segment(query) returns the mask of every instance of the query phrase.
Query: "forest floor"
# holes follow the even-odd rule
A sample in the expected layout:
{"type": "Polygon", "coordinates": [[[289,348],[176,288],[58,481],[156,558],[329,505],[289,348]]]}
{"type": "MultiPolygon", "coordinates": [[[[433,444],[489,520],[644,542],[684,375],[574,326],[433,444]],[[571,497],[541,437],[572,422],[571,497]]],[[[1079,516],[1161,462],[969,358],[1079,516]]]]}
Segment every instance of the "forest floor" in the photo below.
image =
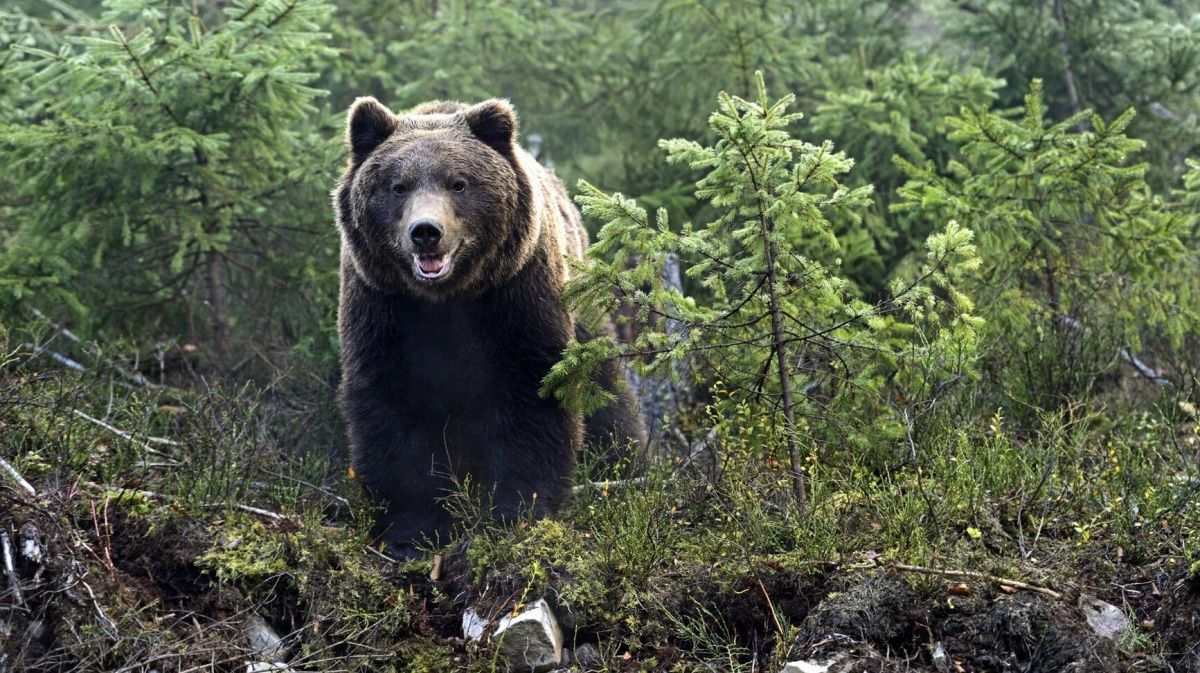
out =
{"type": "Polygon", "coordinates": [[[996,421],[962,444],[944,445],[918,469],[872,474],[848,463],[813,473],[813,506],[802,520],[789,502],[786,475],[737,448],[737,418],[720,421],[708,460],[664,460],[633,481],[582,488],[561,518],[497,526],[465,494],[449,498],[461,525],[457,541],[401,564],[369,544],[370,511],[345,467],[340,421],[330,410],[329,382],[292,375],[265,387],[205,385],[174,389],[147,384],[98,354],[68,353],[78,368],[16,345],[0,372],[0,455],[12,469],[0,478],[0,671],[480,671],[509,670],[488,632],[497,620],[545,597],[561,625],[567,654],[562,668],[574,671],[738,671],[793,672],[906,671],[1161,671],[1200,673],[1200,570],[1193,541],[1197,523],[1196,419],[1176,413],[1171,424],[1143,417],[1139,430],[1120,442],[1099,416],[1076,409],[1034,434],[1003,430],[996,421]],[[471,609],[489,623],[481,641],[463,637],[463,614],[471,609]]]}

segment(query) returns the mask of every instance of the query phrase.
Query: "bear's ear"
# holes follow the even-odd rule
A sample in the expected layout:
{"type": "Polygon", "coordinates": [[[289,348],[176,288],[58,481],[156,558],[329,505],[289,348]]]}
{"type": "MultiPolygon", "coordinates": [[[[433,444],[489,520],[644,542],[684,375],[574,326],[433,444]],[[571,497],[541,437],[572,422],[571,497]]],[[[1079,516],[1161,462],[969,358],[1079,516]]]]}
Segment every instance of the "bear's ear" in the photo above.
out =
{"type": "Polygon", "coordinates": [[[516,141],[518,123],[515,110],[507,100],[499,99],[491,99],[472,106],[461,112],[469,128],[474,136],[503,155],[510,156],[516,141]]]}
{"type": "Polygon", "coordinates": [[[358,97],[350,108],[347,119],[347,143],[352,153],[353,159],[356,163],[361,162],[377,147],[393,133],[397,125],[397,119],[389,109],[373,97],[358,97]]]}

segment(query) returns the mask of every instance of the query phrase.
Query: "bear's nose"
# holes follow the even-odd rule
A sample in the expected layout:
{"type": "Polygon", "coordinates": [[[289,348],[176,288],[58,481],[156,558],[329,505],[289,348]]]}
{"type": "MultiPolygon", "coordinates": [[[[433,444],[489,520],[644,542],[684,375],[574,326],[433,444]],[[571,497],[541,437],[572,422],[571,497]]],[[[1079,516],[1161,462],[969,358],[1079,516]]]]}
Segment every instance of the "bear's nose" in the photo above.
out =
{"type": "Polygon", "coordinates": [[[415,246],[418,250],[427,252],[434,250],[442,235],[442,228],[431,220],[426,219],[411,223],[409,229],[409,235],[415,246]]]}

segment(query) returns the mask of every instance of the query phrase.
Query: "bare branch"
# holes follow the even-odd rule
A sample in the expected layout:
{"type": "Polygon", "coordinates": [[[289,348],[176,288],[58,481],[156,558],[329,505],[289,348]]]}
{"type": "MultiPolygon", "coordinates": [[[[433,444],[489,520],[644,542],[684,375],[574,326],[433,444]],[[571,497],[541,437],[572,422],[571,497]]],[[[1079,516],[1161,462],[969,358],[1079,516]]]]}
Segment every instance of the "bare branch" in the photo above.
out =
{"type": "Polygon", "coordinates": [[[0,532],[0,547],[2,547],[4,570],[10,586],[10,590],[15,600],[16,604],[23,605],[24,601],[20,587],[20,582],[16,574],[13,559],[13,553],[9,536],[7,530],[0,532]]]}
{"type": "Polygon", "coordinates": [[[977,579],[996,583],[1014,589],[1023,590],[1041,594],[1054,599],[1062,599],[1062,594],[1051,589],[1015,580],[1011,580],[980,572],[973,571],[940,569],[896,563],[889,566],[896,570],[948,577],[977,579]]]}
{"type": "Polygon", "coordinates": [[[0,468],[6,473],[24,490],[32,496],[36,497],[37,494],[35,488],[9,463],[2,457],[0,457],[0,468]]]}
{"type": "Polygon", "coordinates": [[[155,437],[147,437],[145,441],[139,440],[129,433],[114,426],[102,420],[93,417],[77,409],[73,409],[72,413],[78,417],[105,429],[122,438],[143,448],[146,452],[174,461],[172,456],[150,446],[150,442],[162,445],[178,447],[183,445],[179,442],[165,438],[155,437]]]}
{"type": "MultiPolygon", "coordinates": [[[[90,355],[110,367],[125,379],[137,386],[151,388],[163,388],[164,386],[151,382],[138,372],[129,370],[110,358],[104,357],[96,345],[86,343],[77,335],[67,328],[53,321],[37,307],[29,306],[30,312],[37,318],[47,323],[59,334],[81,347],[90,355]]],[[[84,367],[71,359],[71,364],[59,361],[63,364],[79,371],[84,371],[84,367]]],[[[48,353],[56,359],[70,360],[70,359],[52,352],[48,353]]]]}

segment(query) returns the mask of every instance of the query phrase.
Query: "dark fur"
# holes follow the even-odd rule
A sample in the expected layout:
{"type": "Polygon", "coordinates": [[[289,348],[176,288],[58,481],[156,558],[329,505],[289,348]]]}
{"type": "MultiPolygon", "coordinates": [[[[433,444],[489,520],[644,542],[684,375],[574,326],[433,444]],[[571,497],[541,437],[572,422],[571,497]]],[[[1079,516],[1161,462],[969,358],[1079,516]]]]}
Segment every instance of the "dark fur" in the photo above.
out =
{"type": "MultiPolygon", "coordinates": [[[[439,500],[456,481],[468,477],[491,495],[495,514],[506,519],[531,506],[539,516],[553,512],[567,497],[575,459],[585,437],[582,419],[537,394],[541,381],[575,332],[574,321],[560,299],[567,272],[564,255],[580,257],[587,240],[577,213],[559,182],[516,146],[516,116],[506,102],[493,100],[470,107],[455,103],[427,103],[407,115],[395,115],[373,99],[359,99],[350,110],[347,136],[352,158],[333,196],[342,243],[339,319],[343,369],[341,400],[349,425],[353,468],[364,486],[387,505],[378,529],[397,553],[409,555],[424,536],[446,541],[451,520],[439,500]],[[418,204],[434,204],[444,220],[449,274],[432,280],[420,278],[403,232],[418,204]],[[448,186],[461,179],[470,186],[459,193],[448,186]]],[[[622,405],[588,419],[588,441],[624,444],[643,437],[631,396],[623,392],[622,405]]],[[[619,367],[604,372],[604,386],[619,390],[619,367]]]]}

